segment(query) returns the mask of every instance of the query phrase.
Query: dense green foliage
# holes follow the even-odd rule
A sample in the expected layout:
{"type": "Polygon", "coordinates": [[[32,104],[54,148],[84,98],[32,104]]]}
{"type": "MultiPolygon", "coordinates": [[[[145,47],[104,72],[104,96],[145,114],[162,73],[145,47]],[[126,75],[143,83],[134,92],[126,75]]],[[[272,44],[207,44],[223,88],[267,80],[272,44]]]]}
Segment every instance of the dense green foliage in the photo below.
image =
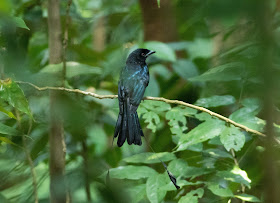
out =
{"type": "MultiPolygon", "coordinates": [[[[265,149],[263,143],[264,138],[247,132],[206,113],[182,106],[156,101],[144,100],[138,110],[145,137],[142,146],[130,146],[126,143],[121,149],[112,144],[114,128],[118,113],[118,103],[116,99],[99,99],[74,93],[64,92],[58,99],[57,110],[63,117],[67,150],[66,157],[66,172],[67,184],[73,202],[90,202],[84,188],[90,184],[91,202],[174,202],[235,202],[239,201],[260,202],[263,198],[264,170],[262,164],[265,149]],[[166,163],[170,172],[176,177],[181,190],[176,190],[161,164],[160,159],[166,163]],[[107,188],[105,184],[109,169],[111,188],[107,188]],[[151,151],[150,144],[157,153],[151,151]]],[[[102,95],[117,94],[117,82],[128,53],[138,47],[149,48],[157,52],[149,61],[150,83],[144,95],[172,99],[176,99],[207,108],[251,129],[264,132],[265,125],[262,94],[264,83],[258,67],[263,54],[260,42],[261,33],[257,19],[261,12],[258,7],[258,1],[233,1],[177,0],[172,3],[176,20],[178,40],[173,42],[144,41],[143,21],[141,15],[142,11],[138,1],[109,1],[74,0],[70,8],[69,38],[66,57],[67,61],[66,87],[95,92],[102,95]],[[98,52],[93,45],[95,31],[100,18],[104,18],[105,49],[98,52]]],[[[33,188],[29,162],[26,157],[26,151],[30,153],[36,173],[39,202],[49,202],[49,148],[48,144],[49,124],[49,91],[40,91],[29,85],[18,81],[30,82],[38,86],[61,86],[63,64],[48,65],[47,4],[41,0],[2,0],[0,7],[0,65],[2,77],[0,92],[0,202],[33,202],[33,188]]],[[[274,42],[275,50],[273,57],[273,77],[277,78],[279,88],[279,40],[274,42]]],[[[280,21],[278,9],[274,3],[270,5],[273,10],[273,32],[279,39],[280,21]]],[[[279,138],[280,126],[279,112],[280,102],[280,95],[277,91],[272,93],[275,100],[275,108],[278,114],[274,126],[279,138]]],[[[61,19],[64,26],[67,1],[61,1],[61,19]]]]}

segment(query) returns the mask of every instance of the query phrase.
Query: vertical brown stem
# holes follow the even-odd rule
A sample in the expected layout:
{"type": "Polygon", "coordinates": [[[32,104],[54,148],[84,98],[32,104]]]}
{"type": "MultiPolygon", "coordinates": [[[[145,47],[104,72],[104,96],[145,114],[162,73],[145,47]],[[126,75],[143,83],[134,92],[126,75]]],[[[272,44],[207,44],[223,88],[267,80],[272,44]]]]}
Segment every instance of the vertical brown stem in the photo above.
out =
{"type": "Polygon", "coordinates": [[[72,0],[68,0],[68,2],[66,12],[65,20],[65,24],[64,28],[65,27],[63,43],[63,53],[62,58],[63,64],[62,79],[63,77],[62,82],[62,86],[65,87],[66,73],[66,52],[68,45],[68,31],[70,22],[70,18],[69,14],[70,10],[70,7],[72,3],[72,0]]]}
{"type": "Polygon", "coordinates": [[[97,21],[94,27],[93,34],[93,47],[96,51],[101,52],[105,49],[106,41],[106,31],[105,22],[105,18],[106,17],[102,16],[97,21]]]}
{"type": "MultiPolygon", "coordinates": [[[[22,136],[23,149],[28,163],[28,164],[30,168],[32,180],[33,189],[34,203],[38,203],[38,192],[37,188],[38,186],[37,181],[37,177],[33,161],[31,157],[30,152],[28,149],[26,138],[26,136],[24,133],[22,136]]],[[[19,111],[16,110],[16,115],[19,128],[22,130],[20,114],[19,111]]],[[[32,126],[32,118],[30,118],[29,121],[29,128],[27,134],[27,136],[29,136],[31,132],[32,126]]]]}
{"type": "MultiPolygon", "coordinates": [[[[64,176],[65,164],[65,159],[66,147],[64,139],[64,134],[62,117],[59,113],[57,106],[59,93],[52,91],[50,93],[50,131],[49,136],[50,156],[49,161],[50,183],[50,197],[52,203],[62,203],[67,202],[67,196],[65,180],[64,176]]],[[[52,64],[60,63],[62,58],[62,35],[60,19],[60,11],[59,0],[48,0],[48,24],[49,46],[49,63],[52,64]]]]}
{"type": "Polygon", "coordinates": [[[49,55],[49,63],[52,64],[56,64],[61,62],[62,52],[62,45],[61,41],[62,37],[61,25],[60,16],[60,11],[59,0],[48,0],[48,29],[49,55]]]}
{"type": "Polygon", "coordinates": [[[173,9],[172,2],[173,1],[167,0],[161,0],[160,3],[160,8],[158,7],[157,0],[139,0],[142,12],[142,16],[144,25],[144,40],[146,41],[153,40],[165,42],[170,42],[177,41],[178,39],[178,35],[176,27],[176,20],[173,9]]]}
{"type": "Polygon", "coordinates": [[[89,167],[88,160],[88,150],[87,145],[85,140],[83,140],[82,143],[82,153],[84,161],[84,166],[85,182],[85,190],[87,197],[87,201],[90,202],[91,202],[90,184],[89,178],[89,174],[88,167],[89,167]]]}
{"type": "Polygon", "coordinates": [[[264,176],[264,184],[265,198],[264,202],[275,203],[279,202],[280,195],[279,174],[279,167],[277,167],[277,157],[274,138],[276,134],[274,130],[273,124],[275,117],[275,109],[274,98],[278,91],[278,87],[274,84],[276,84],[275,77],[272,66],[273,65],[272,60],[273,58],[274,40],[272,23],[273,21],[272,17],[272,12],[270,8],[270,0],[264,1],[258,1],[258,6],[259,6],[257,22],[258,22],[260,26],[261,40],[261,45],[262,49],[261,60],[259,67],[259,71],[263,79],[264,83],[262,91],[262,96],[264,104],[264,108],[266,124],[265,130],[268,137],[265,139],[264,176]]]}

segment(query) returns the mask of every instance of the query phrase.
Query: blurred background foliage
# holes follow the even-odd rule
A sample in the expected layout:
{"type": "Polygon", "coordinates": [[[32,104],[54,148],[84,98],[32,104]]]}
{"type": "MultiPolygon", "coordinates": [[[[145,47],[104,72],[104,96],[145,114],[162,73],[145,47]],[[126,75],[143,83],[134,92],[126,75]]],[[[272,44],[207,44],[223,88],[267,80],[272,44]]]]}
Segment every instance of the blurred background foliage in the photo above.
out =
{"type": "MultiPolygon", "coordinates": [[[[129,1],[117,0],[73,0],[70,9],[69,39],[66,55],[67,64],[66,87],[79,89],[100,94],[117,94],[117,83],[121,69],[129,52],[138,47],[145,47],[158,52],[149,59],[150,83],[146,91],[147,96],[161,97],[180,100],[210,109],[252,129],[264,132],[265,120],[265,112],[263,108],[263,90],[265,85],[262,72],[259,67],[263,56],[262,31],[259,20],[263,15],[262,1],[225,0],[133,0],[129,1]]],[[[263,163],[265,149],[263,138],[243,131],[203,112],[188,108],[154,101],[143,101],[138,110],[146,139],[141,147],[124,145],[121,149],[112,144],[114,128],[118,112],[118,103],[116,99],[99,99],[72,93],[65,93],[58,98],[57,110],[63,117],[66,144],[67,148],[65,172],[68,188],[72,202],[188,202],[258,202],[264,200],[265,173],[263,163]],[[182,189],[178,190],[173,186],[159,160],[164,161],[172,173],[177,177],[177,183],[182,189]],[[110,173],[111,183],[107,188],[105,181],[108,169],[110,173]],[[149,144],[157,153],[152,153],[149,144]]],[[[36,175],[39,202],[49,202],[49,154],[48,139],[50,116],[48,91],[39,91],[28,85],[18,83],[18,81],[30,82],[39,86],[61,86],[62,74],[62,63],[49,65],[47,13],[47,0],[1,0],[0,9],[0,71],[1,77],[0,104],[0,202],[34,202],[33,186],[30,163],[26,154],[30,153],[36,175]]],[[[273,37],[272,71],[271,78],[275,87],[279,86],[279,61],[280,1],[270,1],[269,8],[271,15],[269,23],[273,37]]],[[[279,89],[270,89],[274,104],[274,130],[280,139],[280,98],[279,89]]],[[[66,11],[68,1],[62,0],[59,5],[63,31],[65,29],[66,11]]],[[[279,155],[275,161],[279,165],[279,155]]],[[[55,189],[59,191],[59,183],[55,189]]],[[[275,153],[279,154],[278,146],[275,153]]]]}

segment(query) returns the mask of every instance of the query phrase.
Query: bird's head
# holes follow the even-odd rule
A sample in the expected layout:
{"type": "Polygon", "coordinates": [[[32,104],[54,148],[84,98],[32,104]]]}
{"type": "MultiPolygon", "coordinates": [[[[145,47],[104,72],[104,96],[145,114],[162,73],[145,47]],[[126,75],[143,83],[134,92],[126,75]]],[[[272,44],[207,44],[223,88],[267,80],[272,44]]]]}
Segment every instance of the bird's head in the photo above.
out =
{"type": "Polygon", "coordinates": [[[127,59],[127,63],[140,63],[138,64],[144,63],[148,56],[150,56],[150,55],[155,53],[155,51],[153,51],[146,49],[140,48],[135,50],[131,53],[130,54],[127,59]]]}

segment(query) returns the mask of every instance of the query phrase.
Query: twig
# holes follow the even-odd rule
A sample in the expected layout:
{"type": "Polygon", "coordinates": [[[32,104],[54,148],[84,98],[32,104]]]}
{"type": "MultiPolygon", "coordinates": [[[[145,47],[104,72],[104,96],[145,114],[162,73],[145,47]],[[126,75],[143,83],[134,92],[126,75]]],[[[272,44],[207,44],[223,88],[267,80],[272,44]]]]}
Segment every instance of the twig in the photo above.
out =
{"type": "MultiPolygon", "coordinates": [[[[37,188],[38,186],[37,182],[36,173],[33,161],[31,157],[30,152],[28,149],[26,139],[26,137],[23,133],[22,137],[23,149],[26,156],[26,158],[30,168],[32,178],[33,192],[34,199],[34,203],[38,203],[38,192],[37,188]]],[[[28,137],[30,135],[32,127],[32,118],[30,118],[29,121],[29,126],[27,134],[28,137]]],[[[16,114],[19,128],[21,129],[21,121],[20,116],[18,111],[16,111],[16,114]]]]}
{"type": "MultiPolygon", "coordinates": [[[[204,112],[210,114],[210,115],[226,122],[244,130],[247,132],[252,133],[258,135],[262,137],[266,137],[266,135],[258,131],[249,128],[232,120],[221,115],[217,113],[211,111],[203,107],[201,107],[181,101],[177,100],[171,100],[161,97],[151,97],[149,96],[142,99],[146,100],[161,101],[166,103],[180,105],[184,106],[204,112]]],[[[17,83],[22,84],[27,84],[35,88],[40,91],[50,90],[54,90],[70,92],[77,93],[85,95],[87,95],[100,99],[114,99],[118,97],[118,95],[100,95],[95,93],[84,91],[77,89],[70,89],[62,87],[48,87],[50,86],[43,87],[39,87],[31,83],[27,82],[20,81],[16,81],[17,83]]],[[[279,144],[280,144],[280,140],[276,138],[274,138],[275,141],[279,144]]]]}
{"type": "Polygon", "coordinates": [[[65,86],[66,72],[66,52],[68,45],[68,32],[70,21],[69,17],[70,7],[72,3],[72,0],[68,0],[66,11],[65,20],[64,37],[63,41],[62,58],[63,65],[62,76],[63,80],[62,78],[62,83],[63,87],[65,86]]]}

